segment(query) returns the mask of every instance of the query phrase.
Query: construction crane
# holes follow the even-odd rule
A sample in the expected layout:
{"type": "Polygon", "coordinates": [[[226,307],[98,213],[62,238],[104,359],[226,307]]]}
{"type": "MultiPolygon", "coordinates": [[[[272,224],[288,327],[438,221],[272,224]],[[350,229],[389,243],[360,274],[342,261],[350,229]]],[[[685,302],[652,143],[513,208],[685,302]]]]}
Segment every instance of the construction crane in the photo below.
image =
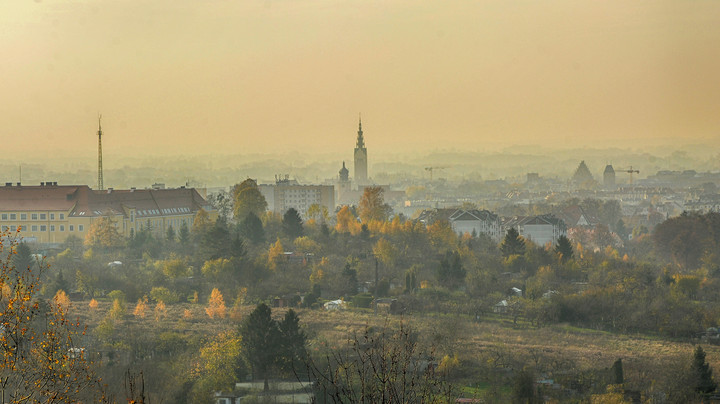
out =
{"type": "Polygon", "coordinates": [[[432,183],[433,177],[433,171],[442,169],[451,168],[448,166],[433,166],[429,167],[425,167],[425,170],[430,172],[430,180],[432,183]]]}
{"type": "Polygon", "coordinates": [[[624,172],[630,174],[630,183],[632,186],[633,182],[633,173],[639,174],[640,171],[635,169],[634,170],[632,166],[630,166],[629,169],[624,169],[619,171],[624,172]]]}

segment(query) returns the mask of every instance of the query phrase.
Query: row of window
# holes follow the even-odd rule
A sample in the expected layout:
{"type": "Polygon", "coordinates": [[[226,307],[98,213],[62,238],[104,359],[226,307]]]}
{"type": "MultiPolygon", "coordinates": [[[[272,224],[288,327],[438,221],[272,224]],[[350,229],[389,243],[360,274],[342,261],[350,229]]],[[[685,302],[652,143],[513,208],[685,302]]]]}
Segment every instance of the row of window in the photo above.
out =
{"type": "MultiPolygon", "coordinates": [[[[48,231],[48,225],[30,225],[30,232],[44,232],[48,231]]],[[[3,232],[10,230],[12,233],[18,230],[18,226],[14,225],[8,226],[3,224],[2,229],[3,232]]],[[[84,231],[84,225],[80,224],[81,225],[77,225],[77,231],[82,232],[84,231]]],[[[74,225],[68,225],[68,231],[72,232],[76,230],[74,225]]],[[[56,230],[56,225],[49,225],[50,232],[55,232],[56,230]]],[[[60,232],[65,232],[65,225],[59,225],[58,227],[60,232]]],[[[28,226],[20,226],[26,231],[28,226]]]]}
{"type": "MultiPolygon", "coordinates": [[[[30,220],[47,220],[48,214],[44,213],[29,213],[30,220]]],[[[0,217],[3,221],[10,220],[18,220],[18,214],[14,213],[1,213],[0,217]]],[[[20,220],[28,220],[28,213],[20,213],[19,216],[20,220]]],[[[49,213],[49,220],[55,220],[57,214],[53,213],[49,213]]],[[[65,220],[65,213],[59,213],[59,220],[65,220]]]]}

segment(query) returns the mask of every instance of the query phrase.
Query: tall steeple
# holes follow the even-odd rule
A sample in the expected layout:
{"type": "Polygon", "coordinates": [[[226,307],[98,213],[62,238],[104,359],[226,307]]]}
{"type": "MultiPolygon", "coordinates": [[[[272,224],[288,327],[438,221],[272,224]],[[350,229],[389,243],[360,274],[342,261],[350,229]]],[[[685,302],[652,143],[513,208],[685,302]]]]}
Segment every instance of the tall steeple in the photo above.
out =
{"type": "Polygon", "coordinates": [[[98,181],[97,186],[99,191],[104,189],[103,180],[102,155],[102,144],[101,139],[102,135],[101,122],[101,115],[99,115],[98,120],[98,181]]]}
{"type": "Polygon", "coordinates": [[[356,145],[357,148],[365,148],[365,147],[362,128],[361,115],[359,118],[359,128],[357,133],[358,133],[356,145]]]}
{"type": "Polygon", "coordinates": [[[359,117],[359,125],[357,135],[356,146],[354,150],[354,176],[355,182],[359,189],[368,184],[367,161],[367,149],[366,149],[363,135],[361,117],[359,117]]]}

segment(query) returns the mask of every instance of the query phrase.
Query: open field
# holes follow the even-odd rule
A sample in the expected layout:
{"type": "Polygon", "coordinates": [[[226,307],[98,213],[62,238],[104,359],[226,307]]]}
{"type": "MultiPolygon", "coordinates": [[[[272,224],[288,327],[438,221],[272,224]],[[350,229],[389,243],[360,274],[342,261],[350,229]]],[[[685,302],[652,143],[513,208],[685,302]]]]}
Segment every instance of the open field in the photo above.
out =
{"type": "MultiPolygon", "coordinates": [[[[310,337],[309,348],[311,353],[342,347],[351,335],[362,332],[365,328],[397,327],[401,321],[415,332],[420,342],[435,347],[439,356],[457,354],[462,366],[454,380],[466,386],[481,386],[496,377],[529,366],[536,370],[539,375],[556,375],[571,372],[588,372],[608,369],[618,357],[623,360],[626,383],[636,389],[645,390],[651,385],[662,386],[671,382],[691,357],[695,341],[675,341],[664,338],[644,335],[626,335],[574,327],[563,324],[536,328],[524,323],[514,324],[508,316],[489,315],[478,320],[462,315],[428,314],[413,314],[402,317],[357,310],[332,311],[297,309],[302,325],[310,337]]],[[[243,306],[233,318],[211,320],[204,312],[204,305],[190,304],[168,305],[166,315],[159,320],[155,320],[152,304],[143,320],[127,313],[118,323],[117,329],[144,335],[158,335],[164,332],[172,332],[194,341],[209,341],[222,332],[236,330],[242,318],[251,312],[254,306],[243,306]]],[[[100,302],[96,309],[90,309],[87,302],[74,302],[71,311],[89,326],[90,334],[110,309],[110,303],[100,302]]],[[[701,342],[707,354],[707,360],[714,369],[720,369],[720,346],[701,342]]],[[[286,309],[273,310],[274,316],[281,317],[286,309]]],[[[131,314],[135,305],[129,304],[126,312],[131,314]]]]}

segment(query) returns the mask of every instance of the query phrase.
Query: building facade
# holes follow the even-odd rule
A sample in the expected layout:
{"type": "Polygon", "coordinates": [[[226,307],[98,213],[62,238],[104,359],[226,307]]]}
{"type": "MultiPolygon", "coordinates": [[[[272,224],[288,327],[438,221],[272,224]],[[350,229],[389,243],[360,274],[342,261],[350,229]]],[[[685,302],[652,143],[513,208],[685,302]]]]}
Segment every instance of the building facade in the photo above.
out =
{"type": "Polygon", "coordinates": [[[301,185],[297,181],[285,178],[283,179],[277,179],[275,184],[263,184],[259,185],[259,189],[268,204],[268,210],[283,214],[289,209],[294,208],[305,220],[307,217],[307,210],[314,204],[324,207],[330,212],[333,212],[335,208],[335,190],[333,185],[301,185]]]}
{"type": "Polygon", "coordinates": [[[506,233],[508,229],[515,228],[518,232],[520,236],[530,240],[539,246],[543,246],[549,243],[554,244],[561,235],[567,236],[567,230],[566,225],[563,220],[556,217],[553,215],[549,214],[547,215],[520,217],[514,217],[506,221],[503,225],[503,233],[506,233]]]}
{"type": "Polygon", "coordinates": [[[156,235],[164,235],[171,225],[176,231],[184,225],[191,229],[196,213],[203,208],[213,217],[216,213],[195,189],[189,188],[164,189],[94,190],[85,185],[59,185],[55,182],[47,182],[37,186],[25,186],[18,184],[6,183],[4,187],[0,187],[0,228],[4,231],[17,232],[27,242],[35,242],[43,244],[61,244],[71,235],[84,239],[93,222],[103,217],[111,217],[120,234],[128,237],[143,229],[149,229],[156,235]]]}
{"type": "Polygon", "coordinates": [[[460,235],[466,234],[486,235],[496,241],[500,240],[502,236],[501,226],[501,222],[498,216],[490,211],[474,209],[471,210],[457,209],[436,209],[423,211],[417,219],[428,226],[438,220],[445,220],[449,222],[453,230],[460,235]]]}

